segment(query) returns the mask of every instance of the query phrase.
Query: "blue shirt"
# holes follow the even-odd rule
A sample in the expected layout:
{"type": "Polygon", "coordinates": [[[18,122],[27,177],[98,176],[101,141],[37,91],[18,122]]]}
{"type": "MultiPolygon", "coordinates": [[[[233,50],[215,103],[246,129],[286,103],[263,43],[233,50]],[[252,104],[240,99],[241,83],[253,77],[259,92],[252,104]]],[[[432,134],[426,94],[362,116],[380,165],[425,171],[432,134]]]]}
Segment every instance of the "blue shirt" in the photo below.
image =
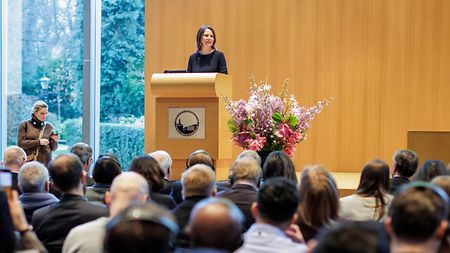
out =
{"type": "Polygon", "coordinates": [[[242,247],[238,249],[235,253],[277,253],[275,252],[284,253],[300,253],[307,252],[308,248],[305,244],[295,243],[283,233],[285,232],[274,226],[266,224],[253,224],[248,231],[244,234],[244,243],[242,247]]]}

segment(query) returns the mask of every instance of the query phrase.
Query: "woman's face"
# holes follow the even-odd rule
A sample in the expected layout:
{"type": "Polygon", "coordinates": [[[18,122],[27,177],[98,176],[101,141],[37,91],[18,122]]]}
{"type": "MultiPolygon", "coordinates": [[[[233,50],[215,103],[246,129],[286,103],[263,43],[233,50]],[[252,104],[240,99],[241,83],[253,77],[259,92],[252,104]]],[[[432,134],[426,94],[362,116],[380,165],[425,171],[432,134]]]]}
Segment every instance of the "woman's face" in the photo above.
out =
{"type": "Polygon", "coordinates": [[[206,29],[204,32],[204,33],[201,40],[202,49],[211,49],[215,39],[213,34],[211,30],[210,29],[206,29]]]}
{"type": "Polygon", "coordinates": [[[48,112],[48,108],[41,108],[36,112],[34,113],[35,117],[41,121],[45,121],[47,117],[48,112]]]}

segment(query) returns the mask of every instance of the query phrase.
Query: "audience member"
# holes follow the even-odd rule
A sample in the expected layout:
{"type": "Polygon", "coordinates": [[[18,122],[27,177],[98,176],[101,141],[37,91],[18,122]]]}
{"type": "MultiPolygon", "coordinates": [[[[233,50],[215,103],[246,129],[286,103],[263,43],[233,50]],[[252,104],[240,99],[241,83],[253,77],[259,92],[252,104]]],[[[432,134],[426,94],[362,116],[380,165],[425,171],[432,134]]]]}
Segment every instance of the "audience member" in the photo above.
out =
{"type": "Polygon", "coordinates": [[[157,161],[160,166],[160,167],[164,173],[164,177],[163,182],[164,180],[164,185],[159,192],[163,194],[170,195],[172,190],[172,183],[173,183],[170,179],[172,164],[173,162],[171,156],[166,151],[162,150],[158,150],[148,154],[157,161]]]}
{"type": "Polygon", "coordinates": [[[297,224],[302,232],[303,237],[306,242],[315,237],[319,229],[324,226],[328,227],[338,218],[339,204],[339,193],[334,178],[323,166],[315,165],[305,169],[302,173],[299,188],[299,194],[300,198],[299,207],[297,212],[298,216],[297,224]]]}
{"type": "Polygon", "coordinates": [[[390,185],[389,192],[392,194],[403,185],[410,182],[409,178],[413,176],[416,173],[419,161],[418,157],[416,153],[410,150],[397,150],[394,154],[392,168],[392,177],[390,180],[390,185]]]}
{"type": "Polygon", "coordinates": [[[76,226],[98,218],[104,216],[108,215],[107,207],[91,203],[83,196],[83,182],[86,176],[83,172],[83,167],[78,157],[72,154],[64,154],[57,157],[49,163],[48,167],[50,175],[56,188],[63,194],[60,202],[42,208],[35,211],[32,217],[32,223],[39,238],[44,244],[49,252],[61,252],[64,240],[71,229],[76,226]]]}
{"type": "Polygon", "coordinates": [[[199,202],[194,208],[190,216],[188,228],[192,250],[188,252],[214,252],[218,251],[227,252],[233,252],[242,245],[242,227],[244,218],[240,210],[233,203],[226,199],[220,198],[208,198],[199,202]]]}
{"type": "Polygon", "coordinates": [[[88,144],[81,142],[75,144],[70,148],[70,152],[74,154],[79,158],[81,162],[83,167],[83,171],[85,171],[86,175],[86,181],[85,186],[91,186],[95,183],[90,173],[90,168],[92,164],[93,160],[93,150],[88,144]]]}
{"type": "Polygon", "coordinates": [[[426,160],[415,174],[414,179],[416,181],[422,181],[429,182],[434,178],[438,176],[445,175],[450,175],[449,171],[441,160],[426,160]]]}
{"type": "Polygon", "coordinates": [[[268,178],[275,177],[284,177],[292,181],[297,185],[297,179],[294,164],[288,155],[281,151],[272,151],[267,157],[264,163],[263,168],[263,180],[267,180],[268,178]]]}
{"type": "Polygon", "coordinates": [[[184,201],[178,205],[172,211],[176,218],[178,224],[182,233],[179,234],[178,241],[182,247],[186,247],[188,243],[188,238],[184,230],[188,222],[192,210],[197,203],[203,199],[215,195],[216,190],[215,187],[215,175],[213,171],[209,166],[202,164],[196,164],[187,170],[182,174],[181,181],[183,189],[182,193],[184,201]]]}
{"type": "Polygon", "coordinates": [[[368,162],[364,167],[361,174],[359,185],[356,191],[356,193],[340,199],[340,211],[339,216],[344,219],[359,221],[365,221],[369,220],[380,221],[386,216],[388,205],[392,198],[392,196],[388,194],[389,184],[389,167],[383,160],[375,159],[368,162]]]}
{"type": "Polygon", "coordinates": [[[256,202],[257,198],[258,183],[262,174],[260,165],[256,160],[250,157],[244,157],[237,160],[233,164],[230,169],[230,181],[232,184],[232,188],[223,191],[217,194],[218,197],[226,198],[234,202],[242,212],[245,217],[244,227],[246,231],[255,221],[251,213],[251,206],[253,202],[256,202]]]}
{"type": "MultiPolygon", "coordinates": [[[[204,150],[196,150],[190,154],[186,161],[186,170],[196,164],[203,164],[209,166],[215,173],[214,160],[210,155],[209,153],[204,150]]],[[[181,203],[183,201],[182,194],[182,186],[181,181],[175,181],[172,185],[172,192],[171,194],[177,204],[181,203]]]]}
{"type": "Polygon", "coordinates": [[[105,204],[105,193],[109,190],[114,178],[122,173],[120,164],[118,160],[114,156],[110,155],[103,155],[98,158],[94,166],[92,175],[94,180],[94,185],[86,188],[85,196],[89,201],[94,202],[105,204]]]}
{"type": "Polygon", "coordinates": [[[22,193],[20,188],[18,185],[18,173],[21,167],[26,163],[27,157],[27,156],[24,150],[18,146],[10,146],[5,149],[3,153],[3,157],[2,166],[7,169],[9,169],[12,173],[12,188],[17,191],[20,195],[22,193]]]}
{"type": "Polygon", "coordinates": [[[319,233],[318,240],[319,241],[313,252],[318,253],[389,253],[389,245],[387,237],[379,223],[371,221],[361,222],[347,221],[345,222],[341,222],[328,229],[324,229],[319,233]]]}
{"type": "Polygon", "coordinates": [[[430,183],[424,182],[413,182],[399,189],[390,205],[388,217],[385,220],[385,228],[391,239],[390,244],[390,248],[392,253],[403,252],[423,252],[430,253],[437,252],[441,241],[445,235],[448,224],[448,211],[450,203],[446,194],[442,189],[430,183]]]}
{"type": "Polygon", "coordinates": [[[132,171],[142,175],[147,181],[149,185],[150,189],[150,199],[155,202],[168,208],[168,209],[172,209],[176,207],[176,203],[171,196],[159,193],[159,192],[164,186],[164,174],[160,167],[158,163],[155,159],[148,155],[143,155],[133,159],[129,167],[128,171],[132,171]]]}
{"type": "Polygon", "coordinates": [[[47,168],[41,163],[36,161],[32,161],[27,163],[23,165],[19,172],[19,178],[18,176],[19,186],[23,193],[19,196],[19,200],[23,208],[28,222],[30,222],[34,211],[38,209],[55,203],[59,201],[52,193],[48,193],[49,189],[49,177],[47,168]]]}
{"type": "Polygon", "coordinates": [[[305,244],[301,243],[302,237],[300,232],[298,226],[294,224],[297,218],[296,212],[299,202],[299,197],[296,186],[293,181],[283,177],[277,177],[266,180],[260,188],[258,194],[257,202],[252,205],[252,213],[255,217],[256,223],[251,226],[244,236],[244,243],[242,247],[236,251],[237,253],[256,252],[262,253],[267,252],[273,253],[306,252],[307,248],[305,244]]]}
{"type": "Polygon", "coordinates": [[[127,207],[134,204],[145,204],[149,196],[149,187],[145,178],[138,174],[133,172],[125,172],[115,178],[111,186],[111,190],[110,194],[107,194],[106,201],[110,208],[110,218],[102,217],[90,222],[74,227],[70,232],[64,242],[63,249],[63,253],[90,252],[103,252],[103,241],[105,233],[105,226],[111,218],[115,217],[127,207]]]}
{"type": "Polygon", "coordinates": [[[128,208],[123,212],[112,219],[106,226],[106,234],[104,240],[104,253],[140,253],[144,252],[161,253],[165,253],[169,251],[173,245],[170,239],[174,238],[178,231],[178,229],[173,216],[170,212],[154,203],[152,203],[142,206],[132,206],[128,208]]]}
{"type": "Polygon", "coordinates": [[[240,153],[237,159],[241,159],[245,157],[250,157],[256,160],[259,165],[260,165],[261,169],[263,165],[261,163],[261,158],[257,152],[252,150],[244,150],[244,151],[240,153]]]}
{"type": "MultiPolygon", "coordinates": [[[[444,190],[446,192],[447,196],[450,196],[450,176],[436,176],[432,181],[432,183],[438,186],[444,190]]],[[[439,253],[440,252],[444,253],[450,252],[450,234],[448,231],[442,242],[439,253]]],[[[450,213],[448,219],[449,221],[450,219],[450,213]]]]}
{"type": "Polygon", "coordinates": [[[4,253],[21,252],[37,252],[46,253],[47,251],[32,230],[31,226],[29,226],[22,208],[18,200],[18,193],[14,189],[11,194],[7,197],[5,192],[0,190],[0,252],[4,253]]]}

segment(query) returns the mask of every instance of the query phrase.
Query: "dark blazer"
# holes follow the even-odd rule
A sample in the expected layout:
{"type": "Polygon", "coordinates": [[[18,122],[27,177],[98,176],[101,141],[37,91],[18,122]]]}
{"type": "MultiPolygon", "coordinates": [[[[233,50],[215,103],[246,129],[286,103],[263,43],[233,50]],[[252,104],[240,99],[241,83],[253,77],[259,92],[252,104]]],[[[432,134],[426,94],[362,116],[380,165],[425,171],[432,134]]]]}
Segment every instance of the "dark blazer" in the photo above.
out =
{"type": "Polygon", "coordinates": [[[402,185],[407,184],[411,181],[406,177],[400,176],[395,176],[390,179],[389,193],[392,194],[394,194],[402,185]]]}
{"type": "Polygon", "coordinates": [[[156,202],[156,203],[166,207],[169,209],[171,209],[175,208],[177,204],[176,203],[174,199],[171,196],[159,193],[150,192],[150,200],[156,202]]]}
{"type": "Polygon", "coordinates": [[[32,224],[38,237],[46,247],[50,253],[57,252],[61,252],[64,240],[71,229],[76,226],[93,220],[103,216],[108,216],[108,209],[104,206],[88,202],[86,198],[81,196],[75,195],[64,194],[58,203],[36,210],[32,217],[32,224]]]}
{"type": "Polygon", "coordinates": [[[251,213],[251,207],[252,203],[257,201],[257,187],[247,184],[242,184],[236,183],[238,184],[233,185],[231,189],[225,190],[217,194],[217,197],[227,198],[228,199],[235,203],[245,216],[245,220],[244,225],[246,231],[255,221],[251,213]]]}

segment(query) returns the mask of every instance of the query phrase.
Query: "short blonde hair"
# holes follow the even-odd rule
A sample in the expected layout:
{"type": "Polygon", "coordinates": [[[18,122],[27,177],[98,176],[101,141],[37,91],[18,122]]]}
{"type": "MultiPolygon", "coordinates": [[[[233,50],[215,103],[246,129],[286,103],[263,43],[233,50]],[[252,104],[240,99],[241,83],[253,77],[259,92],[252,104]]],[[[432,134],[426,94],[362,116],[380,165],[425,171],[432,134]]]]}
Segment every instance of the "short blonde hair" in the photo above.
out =
{"type": "Polygon", "coordinates": [[[210,196],[216,187],[215,182],[215,174],[213,170],[209,166],[202,164],[196,164],[188,169],[182,174],[181,181],[183,189],[183,197],[198,196],[210,196]]]}
{"type": "Polygon", "coordinates": [[[36,113],[37,112],[41,109],[44,108],[48,108],[48,106],[44,101],[38,100],[40,101],[35,102],[33,106],[32,113],[36,113]]]}

